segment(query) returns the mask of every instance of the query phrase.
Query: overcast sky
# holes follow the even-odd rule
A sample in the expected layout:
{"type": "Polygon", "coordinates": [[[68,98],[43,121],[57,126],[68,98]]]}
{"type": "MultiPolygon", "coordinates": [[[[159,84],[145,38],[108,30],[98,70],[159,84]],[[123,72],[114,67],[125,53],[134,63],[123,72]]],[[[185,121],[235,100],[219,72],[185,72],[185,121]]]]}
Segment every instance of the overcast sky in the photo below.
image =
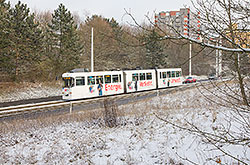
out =
{"type": "MultiPolygon", "coordinates": [[[[150,17],[154,15],[155,12],[174,10],[178,10],[185,6],[189,7],[191,4],[190,0],[21,0],[21,2],[26,3],[29,8],[38,10],[39,11],[49,10],[53,11],[57,8],[60,3],[62,3],[73,13],[77,12],[81,18],[85,18],[86,16],[90,16],[94,14],[101,15],[106,18],[110,18],[114,17],[117,21],[121,23],[121,22],[125,23],[125,22],[130,20],[130,17],[124,16],[125,10],[130,11],[137,20],[141,23],[145,19],[145,15],[149,14],[150,17]]],[[[12,5],[15,5],[19,0],[5,0],[10,1],[12,5]]]]}

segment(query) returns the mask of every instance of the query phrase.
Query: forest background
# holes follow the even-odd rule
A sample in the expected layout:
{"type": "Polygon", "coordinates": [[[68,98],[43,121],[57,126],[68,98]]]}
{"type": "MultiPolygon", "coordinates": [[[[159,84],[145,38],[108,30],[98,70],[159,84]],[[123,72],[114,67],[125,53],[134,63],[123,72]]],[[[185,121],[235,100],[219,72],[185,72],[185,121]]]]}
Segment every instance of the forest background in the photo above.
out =
{"type": "MultiPolygon", "coordinates": [[[[53,12],[49,11],[36,11],[32,14],[29,7],[20,1],[11,8],[12,4],[8,3],[4,0],[0,0],[0,72],[1,77],[0,81],[18,82],[23,81],[33,82],[38,81],[49,81],[59,79],[62,73],[67,72],[75,68],[90,68],[91,46],[91,28],[94,27],[94,49],[95,71],[111,70],[132,69],[138,67],[146,69],[158,67],[158,68],[181,67],[184,75],[188,75],[189,41],[185,40],[160,40],[161,34],[155,26],[149,22],[140,24],[140,26],[133,26],[130,24],[120,24],[113,18],[108,18],[98,15],[87,16],[86,20],[81,20],[79,15],[73,14],[62,3],[53,12]]],[[[215,53],[210,53],[210,48],[202,49],[200,45],[192,44],[192,51],[193,55],[192,62],[192,72],[196,75],[206,75],[214,72],[215,58],[215,53]]]]}

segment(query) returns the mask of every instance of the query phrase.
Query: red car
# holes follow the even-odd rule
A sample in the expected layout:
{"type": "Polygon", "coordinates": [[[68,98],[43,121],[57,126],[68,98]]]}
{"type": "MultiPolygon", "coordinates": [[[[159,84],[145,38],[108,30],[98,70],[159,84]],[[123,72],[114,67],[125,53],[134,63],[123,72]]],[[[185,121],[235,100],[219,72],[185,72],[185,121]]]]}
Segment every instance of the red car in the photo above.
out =
{"type": "Polygon", "coordinates": [[[191,83],[196,82],[196,79],[192,77],[187,77],[184,82],[185,83],[191,83]]]}

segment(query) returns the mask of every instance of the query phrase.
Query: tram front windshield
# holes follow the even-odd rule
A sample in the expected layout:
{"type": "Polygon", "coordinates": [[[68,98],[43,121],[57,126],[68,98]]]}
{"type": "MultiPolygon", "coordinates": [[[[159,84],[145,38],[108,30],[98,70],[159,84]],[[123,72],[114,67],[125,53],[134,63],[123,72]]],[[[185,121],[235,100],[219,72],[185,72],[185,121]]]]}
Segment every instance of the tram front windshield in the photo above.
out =
{"type": "Polygon", "coordinates": [[[64,84],[64,88],[70,88],[74,86],[74,78],[69,77],[65,77],[63,78],[64,84]]]}

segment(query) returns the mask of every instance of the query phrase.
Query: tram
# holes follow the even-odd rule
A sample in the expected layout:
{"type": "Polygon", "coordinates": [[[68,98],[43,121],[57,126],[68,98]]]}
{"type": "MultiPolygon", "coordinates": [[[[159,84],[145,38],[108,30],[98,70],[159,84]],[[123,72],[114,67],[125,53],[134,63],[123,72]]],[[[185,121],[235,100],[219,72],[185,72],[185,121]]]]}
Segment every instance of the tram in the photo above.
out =
{"type": "Polygon", "coordinates": [[[149,90],[160,88],[164,88],[177,86],[182,85],[183,78],[181,68],[169,68],[167,69],[157,69],[135,70],[112,71],[94,72],[89,72],[81,71],[66,73],[62,74],[62,78],[64,82],[64,86],[62,90],[62,100],[71,100],[96,97],[126,93],[149,90]]]}

